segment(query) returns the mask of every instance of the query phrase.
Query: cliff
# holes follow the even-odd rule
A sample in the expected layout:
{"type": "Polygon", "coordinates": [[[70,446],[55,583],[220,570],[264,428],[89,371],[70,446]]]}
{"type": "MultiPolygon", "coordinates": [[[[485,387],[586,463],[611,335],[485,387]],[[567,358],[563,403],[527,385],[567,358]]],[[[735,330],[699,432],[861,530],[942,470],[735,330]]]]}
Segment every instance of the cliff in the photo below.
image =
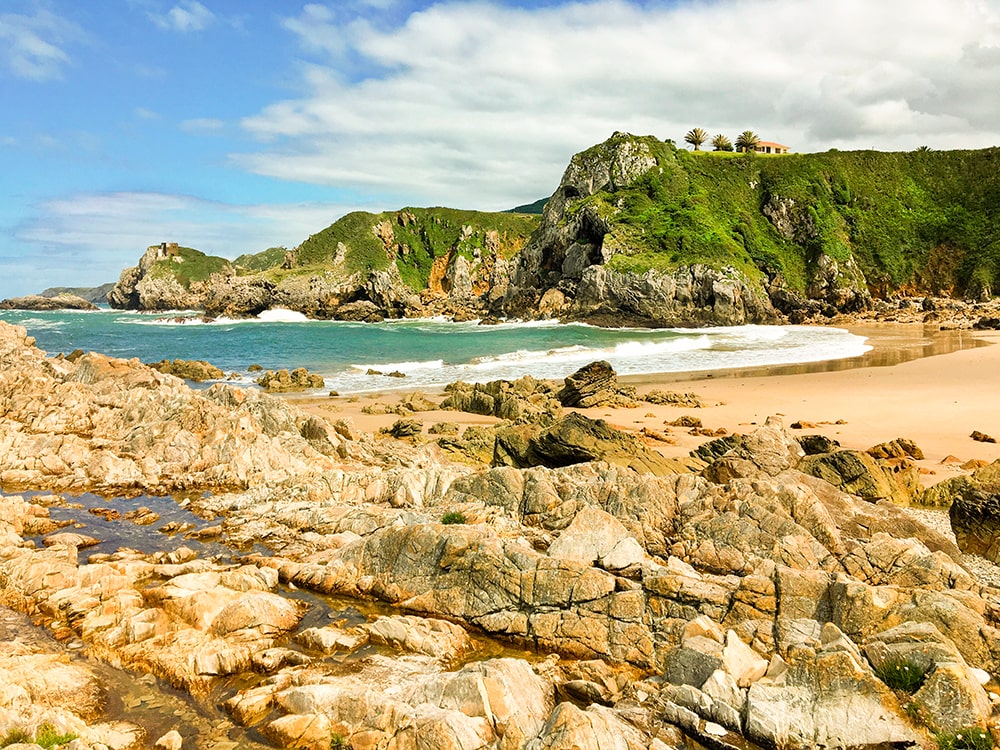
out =
{"type": "Polygon", "coordinates": [[[1000,202],[999,150],[887,153],[868,151],[771,156],[687,151],[653,137],[616,133],[608,140],[574,156],[541,215],[409,208],[394,212],[349,214],[292,249],[274,248],[230,262],[174,246],[153,246],[136,268],[126,270],[108,299],[113,306],[147,309],[198,308],[211,315],[253,315],[271,307],[287,307],[312,317],[365,320],[418,315],[557,317],[614,325],[697,326],[804,319],[869,309],[874,299],[927,294],[988,298],[1000,290],[1000,239],[995,232],[1000,202]]]}
{"type": "Polygon", "coordinates": [[[926,293],[991,297],[1000,281],[1000,243],[990,228],[996,225],[1000,187],[996,166],[1000,150],[901,153],[837,152],[770,157],[725,153],[687,152],[655,138],[617,133],[605,142],[574,156],[543,214],[542,225],[515,263],[510,286],[498,311],[515,316],[539,309],[565,317],[600,320],[609,316],[655,325],[733,324],[774,320],[780,312],[795,318],[865,309],[874,297],[926,293]]]}
{"type": "Polygon", "coordinates": [[[521,250],[538,224],[538,217],[511,213],[487,213],[441,208],[424,209],[411,208],[378,214],[354,211],[291,250],[274,247],[257,254],[241,256],[232,262],[166,244],[149,248],[137,267],[125,270],[109,299],[112,306],[134,309],[202,308],[209,315],[247,316],[276,306],[299,311],[311,317],[362,320],[429,314],[469,315],[483,312],[483,300],[502,298],[509,260],[521,250]],[[206,272],[182,276],[186,270],[196,267],[206,272]]]}

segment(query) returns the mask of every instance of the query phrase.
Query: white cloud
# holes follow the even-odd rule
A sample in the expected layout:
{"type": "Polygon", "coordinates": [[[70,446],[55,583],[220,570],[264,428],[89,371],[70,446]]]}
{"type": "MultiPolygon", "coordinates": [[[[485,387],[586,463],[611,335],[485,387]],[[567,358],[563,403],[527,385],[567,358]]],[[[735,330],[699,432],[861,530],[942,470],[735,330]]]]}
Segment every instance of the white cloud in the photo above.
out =
{"type": "Polygon", "coordinates": [[[179,126],[182,131],[189,133],[197,133],[216,132],[222,130],[225,124],[222,120],[211,118],[195,118],[182,121],[179,126]]]}
{"type": "Polygon", "coordinates": [[[163,29],[182,32],[201,31],[207,28],[215,19],[215,15],[205,6],[196,0],[183,0],[165,13],[150,13],[149,17],[158,26],[163,29]]]}
{"type": "Polygon", "coordinates": [[[46,202],[38,207],[34,217],[20,225],[5,243],[8,248],[21,247],[22,255],[0,259],[6,274],[0,275],[0,298],[34,292],[48,286],[95,285],[117,279],[122,269],[134,265],[148,245],[171,240],[207,253],[231,258],[275,246],[294,246],[357,206],[310,203],[275,205],[234,205],[205,200],[197,197],[143,192],[119,192],[115,193],[84,193],[46,202]],[[21,270],[14,276],[8,271],[15,267],[21,270]]]}
{"type": "Polygon", "coordinates": [[[15,76],[36,81],[61,79],[63,67],[70,63],[70,57],[63,47],[67,42],[81,37],[82,33],[76,25],[46,10],[38,10],[32,16],[16,14],[0,14],[0,65],[9,69],[15,76]]]}
{"type": "Polygon", "coordinates": [[[506,8],[491,2],[443,2],[413,14],[397,27],[375,26],[321,5],[309,5],[286,25],[312,60],[300,66],[302,97],[272,104],[242,123],[262,144],[258,151],[233,157],[251,171],[284,179],[372,190],[398,189],[407,202],[502,208],[551,192],[571,154],[622,130],[676,139],[694,125],[732,136],[748,128],[799,151],[850,148],[910,149],[924,143],[938,148],[986,146],[1000,141],[1000,49],[1000,21],[992,3],[981,0],[795,0],[721,0],[711,3],[641,6],[621,0],[598,0],[538,9],[506,8]]]}
{"type": "Polygon", "coordinates": [[[161,116],[158,112],[142,107],[136,107],[133,112],[137,118],[145,120],[157,120],[161,118],[161,116]]]}

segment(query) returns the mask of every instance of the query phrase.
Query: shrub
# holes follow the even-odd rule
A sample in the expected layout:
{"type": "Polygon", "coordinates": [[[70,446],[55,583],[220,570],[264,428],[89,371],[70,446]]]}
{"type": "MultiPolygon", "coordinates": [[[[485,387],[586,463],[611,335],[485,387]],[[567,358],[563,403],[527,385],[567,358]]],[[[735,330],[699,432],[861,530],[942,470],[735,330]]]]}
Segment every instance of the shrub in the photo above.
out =
{"type": "Polygon", "coordinates": [[[453,511],[444,514],[441,519],[442,524],[463,524],[467,523],[467,520],[463,513],[453,511]]]}
{"type": "Polygon", "coordinates": [[[77,738],[76,734],[71,733],[59,734],[52,724],[46,722],[40,725],[37,730],[34,743],[48,750],[56,746],[67,744],[77,738]]]}
{"type": "Polygon", "coordinates": [[[954,732],[937,734],[935,739],[940,750],[991,750],[994,746],[990,733],[980,727],[964,727],[954,732]]]}
{"type": "Polygon", "coordinates": [[[0,747],[7,747],[16,744],[31,743],[32,741],[31,735],[22,729],[16,728],[12,728],[7,733],[0,741],[0,747]]]}
{"type": "Polygon", "coordinates": [[[329,748],[332,750],[348,750],[348,746],[343,735],[339,734],[335,734],[331,736],[329,748]]]}
{"type": "Polygon", "coordinates": [[[925,682],[929,668],[904,657],[887,658],[875,671],[878,677],[890,688],[911,694],[916,692],[925,682]]]}

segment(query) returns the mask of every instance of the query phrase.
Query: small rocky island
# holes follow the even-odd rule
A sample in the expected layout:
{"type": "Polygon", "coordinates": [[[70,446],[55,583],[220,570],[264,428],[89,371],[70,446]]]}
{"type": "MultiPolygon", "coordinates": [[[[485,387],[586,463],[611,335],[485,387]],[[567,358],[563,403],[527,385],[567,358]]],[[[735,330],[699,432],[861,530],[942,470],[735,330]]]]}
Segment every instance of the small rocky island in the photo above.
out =
{"type": "MultiPolygon", "coordinates": [[[[580,413],[578,408],[638,400],[599,362],[559,384],[525,380],[450,388],[444,404],[412,397],[400,402],[400,423],[427,409],[462,409],[503,419],[488,427],[361,432],[347,419],[326,420],[269,394],[217,384],[196,392],[174,375],[95,353],[49,358],[19,328],[0,322],[0,505],[0,592],[6,637],[0,643],[0,731],[17,741],[79,748],[401,748],[562,750],[724,748],[923,748],[961,736],[991,744],[1000,673],[1000,587],[966,565],[963,551],[992,554],[976,530],[989,529],[997,463],[929,493],[927,501],[950,505],[956,536],[927,526],[901,505],[924,498],[913,462],[919,448],[909,440],[890,441],[863,452],[792,434],[777,417],[738,434],[714,437],[685,459],[664,459],[647,440],[580,413]],[[136,540],[103,549],[101,536],[136,540]]],[[[660,403],[698,404],[694,394],[659,394],[660,403]]]]}

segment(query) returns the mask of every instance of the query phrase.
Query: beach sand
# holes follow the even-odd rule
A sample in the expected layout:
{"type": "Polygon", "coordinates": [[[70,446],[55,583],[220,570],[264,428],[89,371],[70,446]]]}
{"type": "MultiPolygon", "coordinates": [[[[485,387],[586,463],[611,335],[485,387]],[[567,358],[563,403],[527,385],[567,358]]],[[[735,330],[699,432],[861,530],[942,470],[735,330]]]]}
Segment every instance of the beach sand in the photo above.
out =
{"type": "MultiPolygon", "coordinates": [[[[668,424],[682,415],[698,416],[706,428],[746,434],[774,414],[788,426],[796,422],[813,423],[795,434],[825,434],[847,448],[862,449],[899,437],[913,439],[927,456],[920,464],[926,485],[964,472],[955,464],[942,462],[949,456],[990,462],[1000,457],[1000,445],[974,441],[969,435],[975,430],[1000,438],[1000,345],[1000,332],[939,331],[917,325],[868,325],[849,328],[868,337],[874,351],[852,360],[732,372],[726,371],[630,377],[621,380],[636,386],[640,395],[654,389],[695,392],[707,406],[695,409],[640,403],[638,408],[596,408],[582,412],[633,432],[645,428],[667,435],[674,443],[649,440],[650,446],[669,456],[682,456],[710,438],[668,424]]],[[[396,403],[402,394],[391,392],[357,397],[295,398],[296,403],[328,419],[351,418],[359,430],[374,432],[395,422],[400,416],[363,414],[362,407],[373,402],[396,403]]],[[[447,410],[412,414],[427,426],[437,422],[484,425],[497,420],[447,410]]],[[[442,394],[427,394],[436,400],[442,394]]]]}

